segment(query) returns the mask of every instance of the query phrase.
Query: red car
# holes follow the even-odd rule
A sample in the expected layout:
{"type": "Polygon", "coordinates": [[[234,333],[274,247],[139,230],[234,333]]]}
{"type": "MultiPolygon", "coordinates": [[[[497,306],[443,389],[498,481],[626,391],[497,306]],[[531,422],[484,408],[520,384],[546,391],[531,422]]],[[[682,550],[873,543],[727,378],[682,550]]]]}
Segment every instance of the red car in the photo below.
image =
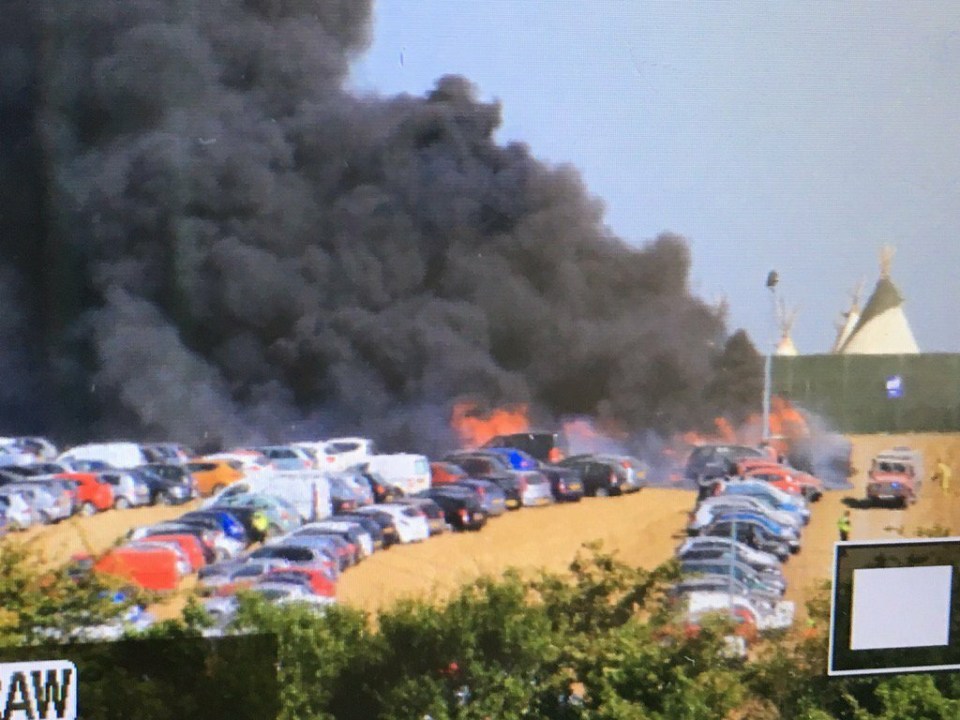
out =
{"type": "Polygon", "coordinates": [[[165,534],[153,535],[147,536],[144,540],[150,542],[159,541],[161,542],[165,541],[174,542],[182,548],[184,554],[190,563],[191,571],[195,572],[206,564],[203,547],[199,538],[194,535],[188,534],[184,534],[167,533],[165,534]]]}
{"type": "Polygon", "coordinates": [[[779,463],[774,463],[762,458],[748,458],[738,461],[738,469],[741,474],[748,477],[760,473],[774,475],[779,483],[778,487],[794,494],[800,494],[808,500],[813,501],[819,500],[823,493],[824,485],[822,481],[809,473],[803,472],[779,463]],[[799,493],[795,491],[794,486],[799,486],[799,493]]]}
{"type": "Polygon", "coordinates": [[[70,473],[62,473],[55,476],[72,482],[76,488],[77,494],[77,503],[81,514],[88,516],[114,507],[114,494],[112,486],[108,483],[101,481],[96,473],[84,472],[74,472],[70,473]]]}
{"type": "Polygon", "coordinates": [[[181,557],[175,550],[158,544],[141,543],[115,548],[109,551],[93,564],[93,571],[126,579],[145,589],[160,591],[176,590],[182,575],[181,557]]]}
{"type": "Polygon", "coordinates": [[[324,597],[336,598],[336,583],[323,568],[290,567],[271,570],[261,578],[263,582],[295,582],[309,588],[312,593],[324,597]]]}

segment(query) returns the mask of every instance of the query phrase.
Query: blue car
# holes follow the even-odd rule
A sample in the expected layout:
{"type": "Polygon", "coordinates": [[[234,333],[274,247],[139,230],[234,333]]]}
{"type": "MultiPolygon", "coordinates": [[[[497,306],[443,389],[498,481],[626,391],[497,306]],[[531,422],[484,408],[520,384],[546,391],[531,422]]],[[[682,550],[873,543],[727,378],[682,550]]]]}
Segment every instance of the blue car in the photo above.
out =
{"type": "Polygon", "coordinates": [[[803,519],[804,523],[808,522],[810,517],[810,510],[806,503],[792,497],[783,497],[787,494],[782,492],[763,482],[738,481],[725,483],[722,494],[742,495],[767,499],[775,509],[798,514],[803,519]]]}
{"type": "Polygon", "coordinates": [[[788,545],[792,552],[797,552],[800,547],[799,535],[794,529],[783,526],[763,514],[742,511],[740,512],[726,512],[718,515],[714,518],[713,523],[722,522],[749,521],[757,523],[775,539],[788,545]]]}
{"type": "Polygon", "coordinates": [[[220,527],[226,536],[239,541],[245,544],[249,542],[245,529],[242,523],[228,511],[219,509],[193,511],[186,513],[178,518],[179,521],[188,523],[194,520],[201,521],[207,519],[211,519],[219,524],[220,527]]]}
{"type": "Polygon", "coordinates": [[[540,464],[538,460],[524,451],[513,448],[484,448],[483,454],[495,454],[503,458],[513,470],[527,471],[540,470],[540,464]]]}

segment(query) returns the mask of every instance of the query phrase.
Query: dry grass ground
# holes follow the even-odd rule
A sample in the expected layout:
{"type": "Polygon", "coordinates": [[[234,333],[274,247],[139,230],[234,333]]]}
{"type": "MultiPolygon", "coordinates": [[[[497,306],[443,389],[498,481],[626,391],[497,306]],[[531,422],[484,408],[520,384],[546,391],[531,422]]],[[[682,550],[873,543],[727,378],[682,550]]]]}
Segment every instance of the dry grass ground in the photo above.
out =
{"type": "MultiPolygon", "coordinates": [[[[668,559],[682,538],[687,515],[694,502],[693,492],[652,488],[627,497],[598,499],[588,498],[581,503],[522,510],[492,520],[482,532],[444,535],[416,545],[397,547],[374,556],[343,575],[338,590],[340,601],[373,612],[403,597],[445,597],[462,584],[485,574],[498,574],[512,566],[530,573],[540,568],[564,572],[584,543],[597,540],[626,563],[651,568],[668,559]]],[[[831,575],[834,542],[837,538],[836,521],[848,501],[862,498],[866,468],[873,453],[895,445],[907,445],[924,451],[930,476],[936,457],[942,456],[956,469],[955,494],[960,488],[960,435],[923,435],[905,436],[853,436],[854,489],[830,492],[814,506],[813,519],[804,534],[804,549],[787,563],[786,570],[790,584],[788,596],[801,606],[813,588],[831,575]]],[[[158,507],[107,513],[35,530],[16,537],[39,550],[45,562],[57,562],[77,552],[98,551],[110,546],[131,527],[176,516],[187,508],[158,507]]],[[[852,540],[914,536],[918,529],[940,526],[955,534],[960,530],[960,498],[927,483],[917,504],[906,510],[852,508],[852,540]]],[[[163,616],[175,615],[183,600],[179,597],[160,610],[163,616]]]]}

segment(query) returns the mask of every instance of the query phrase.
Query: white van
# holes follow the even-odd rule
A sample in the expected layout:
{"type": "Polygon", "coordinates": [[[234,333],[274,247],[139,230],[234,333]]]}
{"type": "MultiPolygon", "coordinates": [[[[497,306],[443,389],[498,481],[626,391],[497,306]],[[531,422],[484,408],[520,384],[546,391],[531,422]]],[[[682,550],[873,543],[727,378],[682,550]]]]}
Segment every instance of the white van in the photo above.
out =
{"type": "Polygon", "coordinates": [[[429,462],[426,456],[417,454],[399,453],[395,454],[372,455],[367,458],[367,470],[378,475],[386,482],[400,488],[407,496],[424,490],[429,489],[431,476],[429,462]]]}
{"type": "Polygon", "coordinates": [[[332,508],[329,479],[318,471],[282,471],[264,470],[233,483],[203,503],[203,508],[217,505],[221,499],[247,493],[262,493],[274,495],[290,502],[296,507],[303,519],[307,522],[321,520],[332,515],[332,508]]]}
{"type": "Polygon", "coordinates": [[[112,468],[132,468],[148,462],[147,458],[138,443],[128,442],[107,442],[80,445],[69,449],[58,457],[58,461],[70,463],[80,461],[103,463],[112,468]]]}

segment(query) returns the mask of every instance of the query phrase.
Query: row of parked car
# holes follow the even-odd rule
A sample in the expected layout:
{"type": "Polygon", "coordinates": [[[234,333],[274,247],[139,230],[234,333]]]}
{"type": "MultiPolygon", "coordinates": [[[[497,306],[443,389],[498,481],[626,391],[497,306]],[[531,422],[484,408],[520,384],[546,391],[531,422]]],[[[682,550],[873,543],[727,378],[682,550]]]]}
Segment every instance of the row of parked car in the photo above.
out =
{"type": "Polygon", "coordinates": [[[702,483],[697,503],[690,513],[687,528],[688,538],[675,550],[682,578],[670,592],[686,605],[687,622],[694,627],[706,613],[728,612],[738,624],[738,635],[745,639],[759,632],[784,629],[793,625],[795,603],[782,599],[788,587],[781,565],[802,548],[802,534],[811,517],[810,503],[822,497],[822,486],[817,479],[771,459],[753,455],[731,458],[740,449],[721,446],[719,452],[712,446],[695,452],[688,467],[704,458],[719,457],[724,469],[723,474],[712,472],[701,464],[700,473],[710,475],[708,483],[702,483]],[[785,477],[803,479],[795,482],[779,482],[785,477]]]}
{"type": "Polygon", "coordinates": [[[398,544],[421,542],[443,532],[481,530],[491,518],[519,509],[580,500],[585,494],[600,497],[635,492],[645,485],[645,466],[640,460],[623,456],[580,455],[552,464],[512,448],[486,448],[452,453],[428,464],[429,482],[425,488],[410,493],[371,470],[370,456],[353,456],[356,464],[332,471],[327,469],[276,470],[270,462],[249,459],[250,448],[170,466],[187,470],[201,464],[217,462],[245,463],[239,477],[211,491],[199,508],[192,508],[175,519],[133,529],[123,543],[99,558],[86,560],[94,571],[119,575],[139,586],[159,591],[177,589],[186,574],[197,573],[200,588],[210,596],[206,606],[213,615],[227,619],[236,608],[235,592],[247,587],[278,603],[301,601],[321,607],[335,601],[338,575],[370,555],[398,544]]]}

